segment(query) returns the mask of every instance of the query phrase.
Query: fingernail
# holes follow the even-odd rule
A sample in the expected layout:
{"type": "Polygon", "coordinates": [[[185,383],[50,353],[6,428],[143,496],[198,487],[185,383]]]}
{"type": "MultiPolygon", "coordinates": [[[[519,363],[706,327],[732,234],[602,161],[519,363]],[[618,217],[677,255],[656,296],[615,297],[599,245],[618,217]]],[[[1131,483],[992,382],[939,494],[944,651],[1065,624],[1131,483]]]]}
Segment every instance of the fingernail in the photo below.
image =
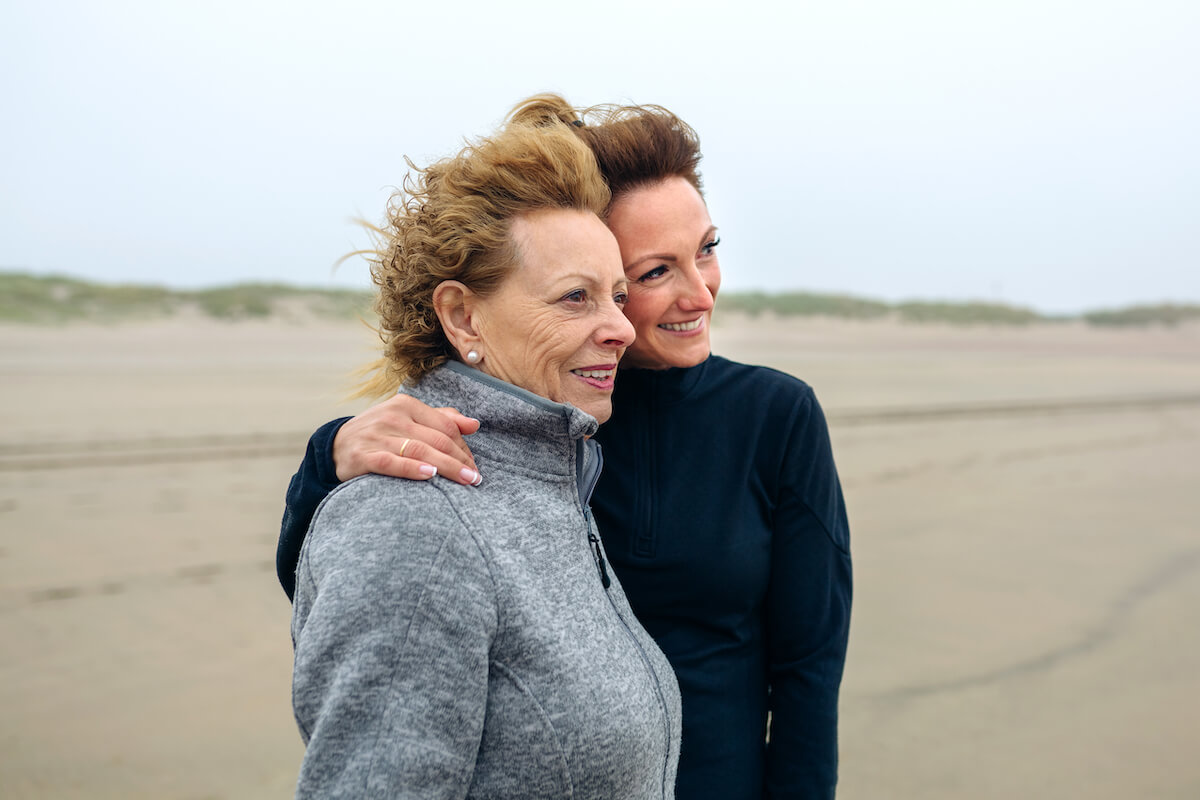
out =
{"type": "Polygon", "coordinates": [[[463,468],[460,473],[461,478],[473,486],[477,486],[481,484],[482,480],[482,476],[477,472],[468,468],[463,468]]]}
{"type": "Polygon", "coordinates": [[[419,465],[419,471],[424,475],[430,478],[437,476],[437,471],[436,467],[426,464],[419,465]]]}

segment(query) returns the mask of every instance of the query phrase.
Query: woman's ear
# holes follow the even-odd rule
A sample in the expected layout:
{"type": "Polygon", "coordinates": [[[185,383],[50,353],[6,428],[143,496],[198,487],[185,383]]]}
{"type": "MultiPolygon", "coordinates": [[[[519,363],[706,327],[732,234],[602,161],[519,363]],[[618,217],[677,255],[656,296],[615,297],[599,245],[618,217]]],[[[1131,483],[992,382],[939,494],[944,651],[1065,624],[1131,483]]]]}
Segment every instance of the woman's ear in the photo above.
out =
{"type": "Polygon", "coordinates": [[[476,324],[477,296],[469,287],[458,281],[449,280],[443,282],[436,287],[433,294],[433,306],[447,338],[462,359],[466,361],[466,354],[471,351],[478,351],[480,347],[480,339],[476,324]]]}

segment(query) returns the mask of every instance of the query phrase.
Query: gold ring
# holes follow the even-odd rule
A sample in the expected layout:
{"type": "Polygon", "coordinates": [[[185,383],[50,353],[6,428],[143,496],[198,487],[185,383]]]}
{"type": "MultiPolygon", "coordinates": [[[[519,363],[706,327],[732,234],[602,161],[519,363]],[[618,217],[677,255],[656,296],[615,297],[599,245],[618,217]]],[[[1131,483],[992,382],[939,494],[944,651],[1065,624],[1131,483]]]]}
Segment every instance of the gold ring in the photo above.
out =
{"type": "Polygon", "coordinates": [[[403,458],[406,449],[411,440],[406,437],[403,442],[399,449],[398,454],[399,457],[403,458]]]}

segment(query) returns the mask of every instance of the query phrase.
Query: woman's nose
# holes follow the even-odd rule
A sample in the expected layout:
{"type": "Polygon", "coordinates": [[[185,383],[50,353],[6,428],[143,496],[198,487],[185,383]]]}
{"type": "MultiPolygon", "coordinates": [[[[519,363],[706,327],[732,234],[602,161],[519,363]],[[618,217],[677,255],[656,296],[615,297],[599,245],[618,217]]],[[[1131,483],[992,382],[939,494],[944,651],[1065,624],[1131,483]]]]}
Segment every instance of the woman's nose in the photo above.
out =
{"type": "Polygon", "coordinates": [[[679,302],[680,307],[689,311],[707,312],[713,308],[714,302],[713,292],[709,287],[704,275],[694,264],[687,271],[687,288],[679,302]]]}
{"type": "Polygon", "coordinates": [[[599,329],[600,339],[605,343],[619,347],[628,347],[634,340],[636,336],[635,329],[620,307],[613,303],[603,311],[605,318],[599,329]]]}

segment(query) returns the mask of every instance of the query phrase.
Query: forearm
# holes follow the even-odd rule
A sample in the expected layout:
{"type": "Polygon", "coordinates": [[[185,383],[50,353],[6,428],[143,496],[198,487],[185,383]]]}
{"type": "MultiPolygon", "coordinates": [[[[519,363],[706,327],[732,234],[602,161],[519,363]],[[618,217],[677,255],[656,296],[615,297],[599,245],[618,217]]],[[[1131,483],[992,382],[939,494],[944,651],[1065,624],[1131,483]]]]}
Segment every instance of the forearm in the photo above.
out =
{"type": "MultiPolygon", "coordinates": [[[[852,593],[851,555],[839,545],[846,537],[831,532],[809,511],[793,515],[789,536],[781,536],[773,554],[772,579],[768,594],[771,649],[769,659],[771,725],[767,772],[768,797],[797,799],[833,798],[838,775],[838,701],[848,642],[852,593]]],[[[839,528],[846,522],[840,515],[832,527],[839,528]]]]}
{"type": "Polygon", "coordinates": [[[776,669],[771,684],[771,723],[767,753],[767,797],[777,800],[815,800],[834,797],[838,778],[838,702],[844,650],[833,646],[830,652],[805,663],[790,665],[785,669],[776,669]]]}

